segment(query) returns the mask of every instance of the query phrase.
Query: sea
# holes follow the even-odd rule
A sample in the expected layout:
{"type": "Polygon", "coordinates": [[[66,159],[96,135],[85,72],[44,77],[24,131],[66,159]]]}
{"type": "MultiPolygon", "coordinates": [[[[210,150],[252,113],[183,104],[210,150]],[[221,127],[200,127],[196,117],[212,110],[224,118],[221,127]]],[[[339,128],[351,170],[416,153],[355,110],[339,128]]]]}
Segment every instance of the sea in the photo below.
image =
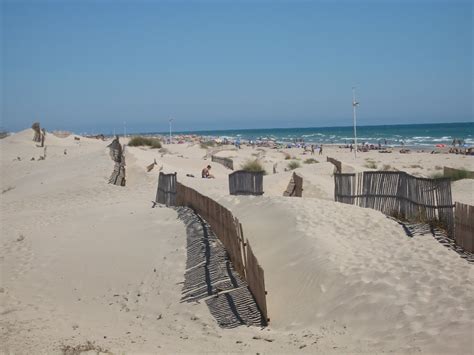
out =
{"type": "MultiPolygon", "coordinates": [[[[358,143],[379,144],[397,146],[431,147],[439,144],[452,145],[453,140],[461,140],[461,145],[468,147],[474,145],[474,122],[458,123],[417,124],[357,126],[357,137],[358,143]]],[[[351,144],[354,138],[354,132],[353,127],[310,127],[306,128],[285,128],[263,129],[241,129],[173,132],[173,135],[182,134],[197,134],[202,136],[215,138],[219,137],[231,140],[239,139],[248,141],[269,140],[284,143],[289,143],[303,140],[308,143],[323,144],[351,144]]]]}

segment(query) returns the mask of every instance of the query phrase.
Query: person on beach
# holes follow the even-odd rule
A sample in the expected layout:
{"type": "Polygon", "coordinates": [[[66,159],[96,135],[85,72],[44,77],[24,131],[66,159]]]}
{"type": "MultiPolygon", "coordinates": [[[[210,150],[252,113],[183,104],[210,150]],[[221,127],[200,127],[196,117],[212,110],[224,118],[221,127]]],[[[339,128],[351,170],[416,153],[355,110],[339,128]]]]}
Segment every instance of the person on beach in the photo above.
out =
{"type": "Polygon", "coordinates": [[[215,177],[211,174],[210,173],[211,166],[209,165],[203,169],[202,172],[202,178],[213,178],[215,177]]]}
{"type": "Polygon", "coordinates": [[[311,155],[314,155],[314,144],[311,144],[311,155]]]}
{"type": "Polygon", "coordinates": [[[323,150],[323,146],[321,143],[319,151],[319,155],[322,155],[323,150]]]}

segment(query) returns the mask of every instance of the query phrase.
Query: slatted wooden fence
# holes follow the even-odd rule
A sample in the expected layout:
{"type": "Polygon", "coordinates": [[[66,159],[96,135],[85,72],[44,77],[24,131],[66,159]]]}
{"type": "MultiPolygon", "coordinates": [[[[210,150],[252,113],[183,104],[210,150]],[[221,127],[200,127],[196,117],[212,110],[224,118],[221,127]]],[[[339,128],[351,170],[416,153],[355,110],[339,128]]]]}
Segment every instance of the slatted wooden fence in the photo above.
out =
{"type": "Polygon", "coordinates": [[[456,201],[455,208],[455,240],[456,244],[460,246],[465,250],[474,253],[474,206],[463,204],[456,201]]]}
{"type": "Polygon", "coordinates": [[[233,164],[233,160],[229,158],[214,156],[213,154],[211,157],[212,162],[215,162],[221,164],[226,167],[232,170],[234,170],[233,164]]]}
{"type": "Polygon", "coordinates": [[[470,171],[458,169],[456,169],[444,166],[443,173],[444,177],[452,177],[459,176],[459,174],[465,174],[466,176],[466,178],[474,179],[474,171],[470,171]]]}
{"type": "Polygon", "coordinates": [[[299,175],[294,172],[286,190],[284,191],[283,196],[298,197],[302,197],[303,185],[303,178],[299,175]]]}
{"type": "Polygon", "coordinates": [[[336,171],[337,173],[341,173],[342,171],[342,163],[339,161],[333,158],[327,157],[327,162],[331,162],[334,166],[335,164],[336,171]]]}
{"type": "Polygon", "coordinates": [[[375,209],[387,214],[403,219],[430,222],[438,221],[445,227],[449,235],[453,236],[454,223],[453,206],[451,192],[451,183],[449,179],[428,179],[415,177],[403,172],[377,171],[356,174],[335,174],[335,200],[342,203],[356,204],[362,207],[375,209]]]}
{"type": "Polygon", "coordinates": [[[195,190],[177,182],[176,185],[176,205],[190,207],[206,221],[224,246],[236,271],[246,280],[260,310],[265,324],[268,320],[264,275],[263,270],[259,264],[248,243],[244,243],[244,239],[242,226],[238,219],[234,217],[230,211],[215,201],[208,197],[201,194],[195,190]]]}
{"type": "Polygon", "coordinates": [[[229,174],[229,189],[231,195],[261,195],[264,193],[263,188],[263,172],[252,172],[241,170],[229,174]]]}
{"type": "Polygon", "coordinates": [[[160,172],[159,177],[156,198],[155,203],[165,204],[167,206],[176,206],[177,182],[176,173],[166,174],[160,172]]]}
{"type": "Polygon", "coordinates": [[[259,264],[257,259],[255,256],[248,240],[247,239],[246,249],[247,247],[246,254],[246,280],[248,284],[249,288],[255,299],[264,318],[267,322],[269,321],[266,303],[266,295],[267,293],[265,289],[264,272],[263,268],[259,264]]]}
{"type": "Polygon", "coordinates": [[[110,151],[110,155],[113,161],[115,162],[114,169],[109,179],[109,183],[119,186],[126,186],[125,162],[124,149],[120,143],[118,137],[116,137],[109,146],[110,151]]]}

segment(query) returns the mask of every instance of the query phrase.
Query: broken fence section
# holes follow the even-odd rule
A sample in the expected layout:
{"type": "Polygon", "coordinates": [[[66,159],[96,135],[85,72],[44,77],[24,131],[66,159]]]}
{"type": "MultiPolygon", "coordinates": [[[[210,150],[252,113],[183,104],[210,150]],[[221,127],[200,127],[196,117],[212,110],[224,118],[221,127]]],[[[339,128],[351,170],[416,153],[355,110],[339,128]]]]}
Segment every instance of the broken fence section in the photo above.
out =
{"type": "Polygon", "coordinates": [[[114,169],[109,179],[109,183],[119,186],[125,186],[126,184],[125,164],[124,147],[120,144],[118,136],[107,146],[110,150],[110,155],[113,161],[115,162],[114,169]]]}
{"type": "Polygon", "coordinates": [[[303,187],[303,177],[300,176],[294,172],[293,171],[292,177],[290,181],[286,190],[285,192],[284,190],[283,196],[298,197],[302,197],[303,187]]]}

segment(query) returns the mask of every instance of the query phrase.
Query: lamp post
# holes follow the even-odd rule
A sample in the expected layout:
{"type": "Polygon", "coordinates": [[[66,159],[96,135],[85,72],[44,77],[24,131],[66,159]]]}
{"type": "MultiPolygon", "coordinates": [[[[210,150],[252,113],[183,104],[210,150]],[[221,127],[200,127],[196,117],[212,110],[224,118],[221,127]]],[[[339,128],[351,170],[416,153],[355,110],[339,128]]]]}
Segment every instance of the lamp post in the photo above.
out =
{"type": "Polygon", "coordinates": [[[354,139],[355,149],[354,150],[355,158],[357,158],[357,140],[356,121],[356,107],[360,104],[356,101],[355,96],[355,87],[352,87],[353,98],[352,102],[353,110],[353,123],[354,135],[354,139]]]}
{"type": "Polygon", "coordinates": [[[170,118],[169,121],[169,144],[171,144],[172,140],[171,125],[171,124],[174,119],[175,118],[170,118]]]}

